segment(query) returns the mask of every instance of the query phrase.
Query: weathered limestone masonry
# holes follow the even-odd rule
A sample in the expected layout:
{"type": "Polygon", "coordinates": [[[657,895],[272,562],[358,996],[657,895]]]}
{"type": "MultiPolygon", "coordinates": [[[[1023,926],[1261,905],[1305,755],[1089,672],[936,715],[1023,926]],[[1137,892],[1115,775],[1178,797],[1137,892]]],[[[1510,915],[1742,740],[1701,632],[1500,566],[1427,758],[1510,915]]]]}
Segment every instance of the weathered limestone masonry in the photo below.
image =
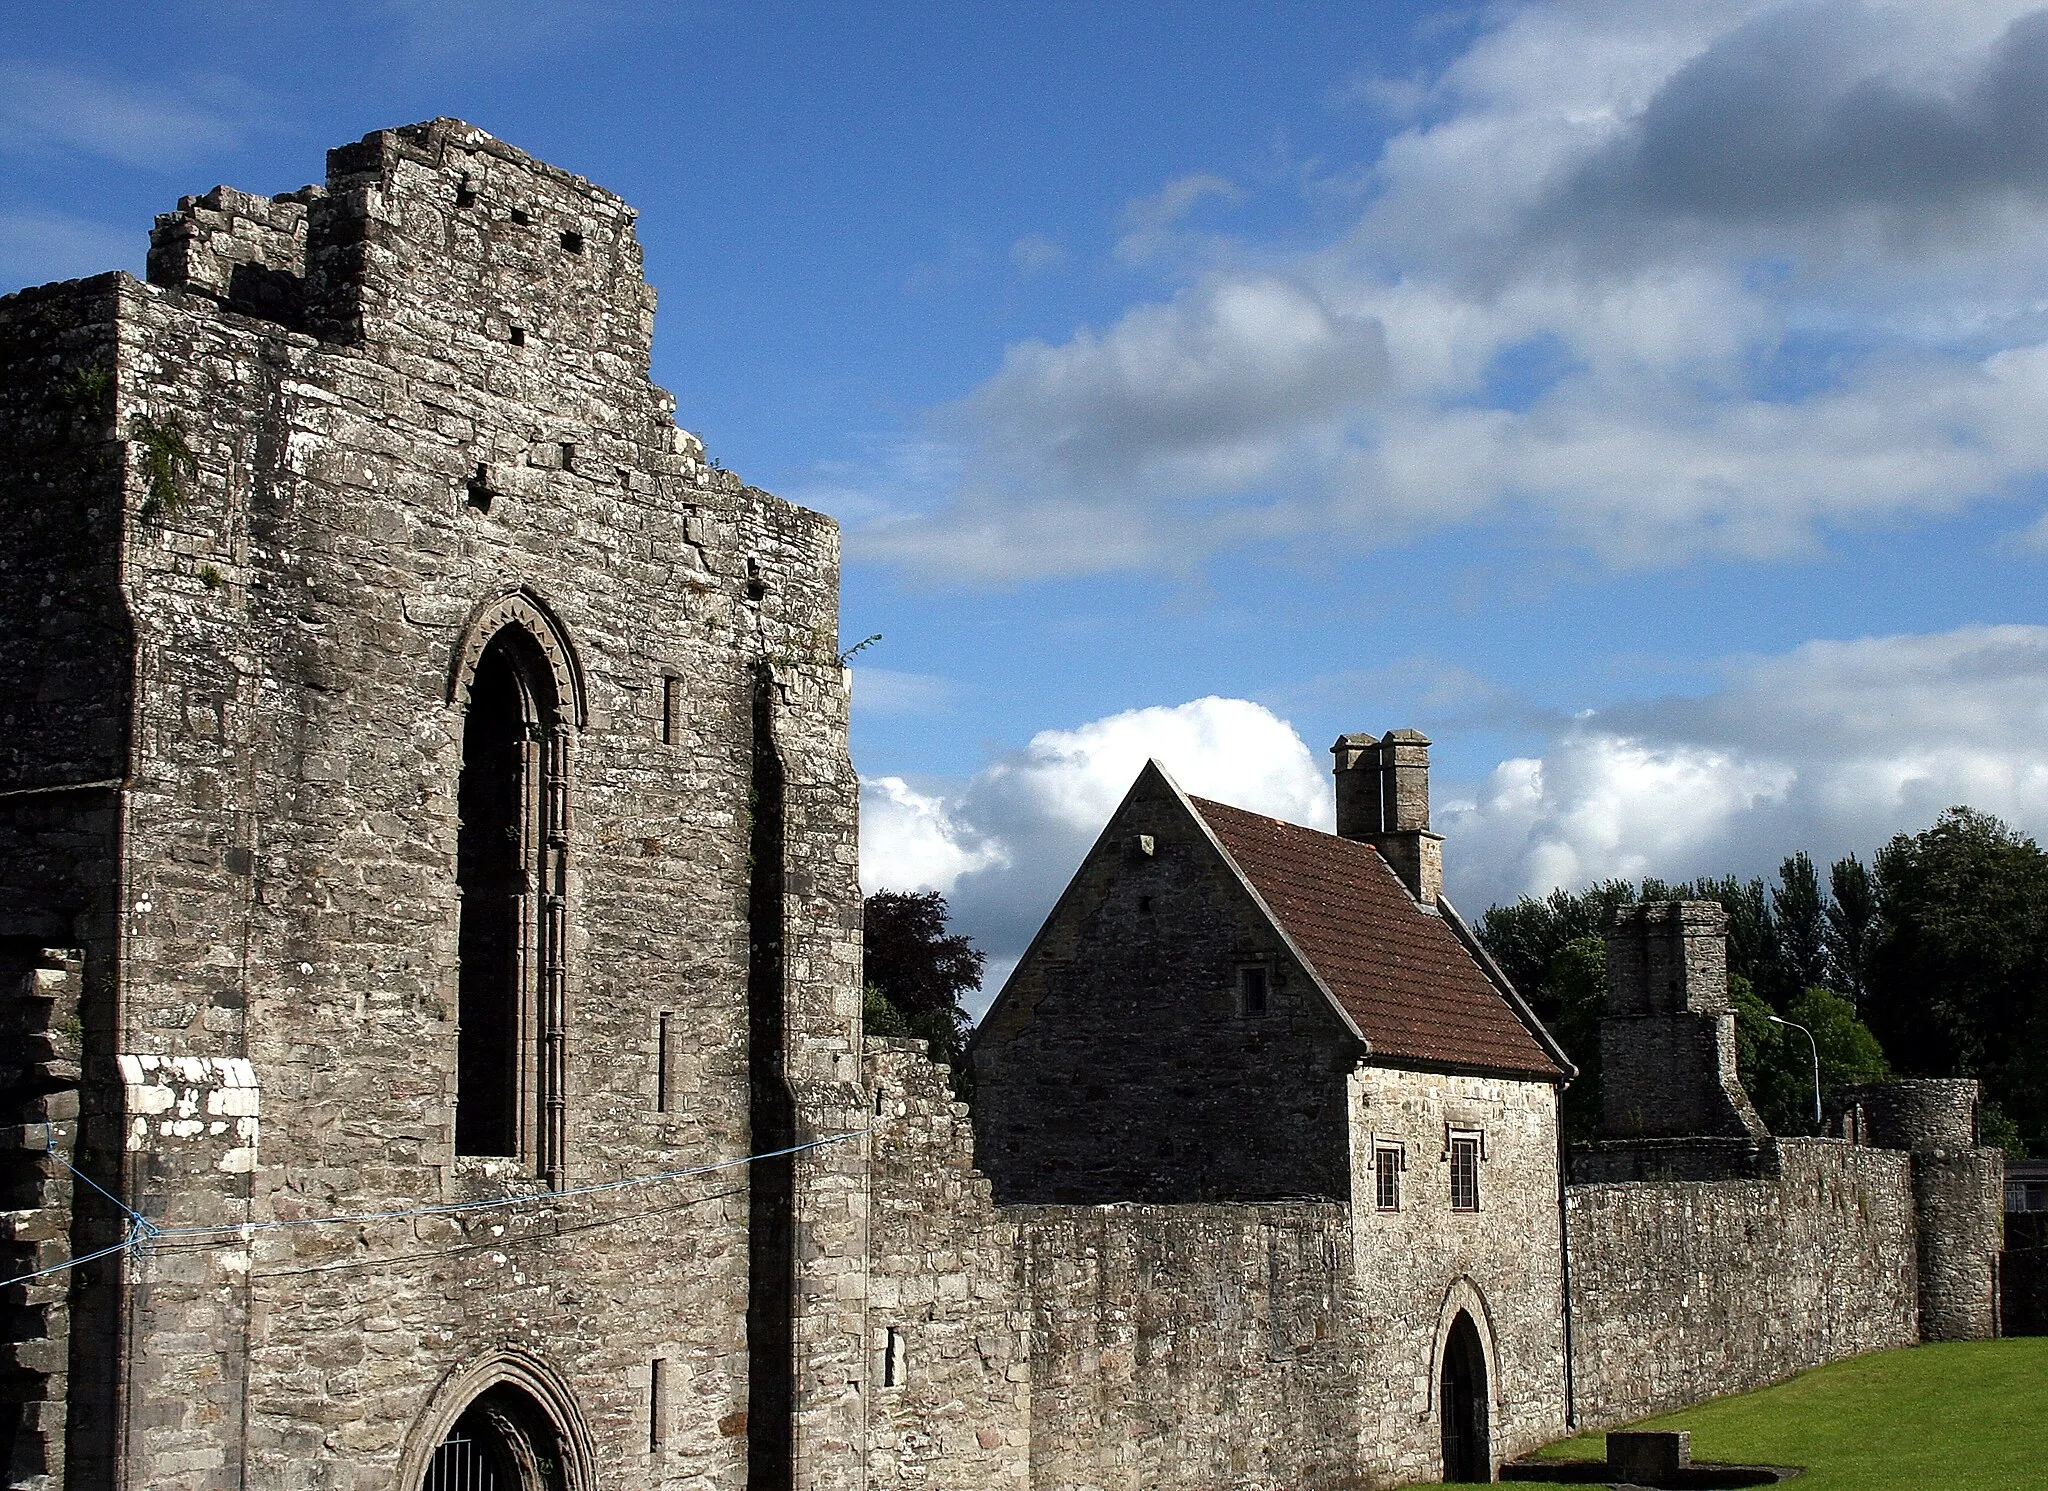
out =
{"type": "Polygon", "coordinates": [[[869,1476],[875,1488],[916,1487],[936,1491],[1022,1491],[1032,1483],[1032,1319],[1018,1284],[1019,1212],[992,1206],[988,1180],[972,1169],[972,1136],[965,1105],[954,1100],[946,1071],[924,1058],[922,1042],[874,1039],[867,1046],[875,1102],[868,1296],[870,1309],[869,1476]]]}
{"type": "MultiPolygon", "coordinates": [[[[729,1486],[755,1484],[858,1485],[864,1476],[864,1143],[813,1148],[787,1166],[785,1342],[747,1341],[750,1195],[745,1171],[522,1208],[271,1229],[268,1224],[489,1198],[720,1162],[750,1151],[757,1087],[781,1084],[797,1138],[862,1129],[854,781],[845,753],[846,682],[835,657],[837,532],[710,466],[647,375],[653,304],[625,203],[453,120],[376,133],[331,155],[327,183],[273,201],[221,189],[160,220],[147,285],[115,274],[0,300],[7,715],[0,751],[0,934],[10,948],[76,947],[85,1081],[81,1164],[154,1220],[229,1232],[177,1238],[13,1296],[56,1344],[71,1307],[69,1390],[53,1343],[32,1354],[40,1384],[11,1436],[20,1472],[55,1448],[68,1406],[70,1486],[413,1486],[472,1397],[516,1386],[530,1441],[576,1485],[729,1486]],[[472,690],[493,666],[516,670],[525,710],[523,848],[516,1146],[458,1152],[458,805],[472,690]],[[772,908],[750,904],[750,861],[772,816],[780,856],[772,908]],[[763,1375],[782,1376],[794,1434],[748,1420],[763,1375]],[[777,1009],[750,1022],[748,988],[777,1009]]],[[[121,1218],[80,1201],[70,1246],[119,1240],[121,1218]]],[[[16,1208],[60,1204],[62,1181],[44,1165],[16,1208]]]]}
{"type": "Polygon", "coordinates": [[[1574,1185],[1568,1188],[1575,1408],[1580,1425],[1597,1429],[1724,1393],[1742,1391],[1842,1357],[1917,1341],[1914,1223],[1910,1169],[1905,1155],[1826,1140],[1778,1140],[1766,1147],[1776,1173],[1756,1178],[1574,1185]]]}
{"type": "Polygon", "coordinates": [[[1891,1082],[1850,1091],[1835,1122],[1845,1138],[1789,1139],[1768,1136],[1738,1084],[1721,908],[1695,902],[1625,907],[1608,933],[1610,992],[1602,1030],[1604,1116],[1598,1141],[1574,1154],[1567,1202],[1576,1418],[1594,1428],[1761,1384],[1847,1355],[1925,1340],[1994,1335],[2001,1156],[1976,1147],[1974,1082],[1891,1082]]]}
{"type": "Polygon", "coordinates": [[[1860,1142],[1910,1152],[1918,1239],[1919,1330],[1923,1340],[1979,1340],[1999,1333],[1997,1269],[2002,1242],[2004,1164],[2001,1151],[1980,1147],[1976,1127],[1978,1083],[1967,1080],[1924,1079],[1881,1083],[1848,1090],[1838,1102],[1843,1118],[1860,1142]]]}

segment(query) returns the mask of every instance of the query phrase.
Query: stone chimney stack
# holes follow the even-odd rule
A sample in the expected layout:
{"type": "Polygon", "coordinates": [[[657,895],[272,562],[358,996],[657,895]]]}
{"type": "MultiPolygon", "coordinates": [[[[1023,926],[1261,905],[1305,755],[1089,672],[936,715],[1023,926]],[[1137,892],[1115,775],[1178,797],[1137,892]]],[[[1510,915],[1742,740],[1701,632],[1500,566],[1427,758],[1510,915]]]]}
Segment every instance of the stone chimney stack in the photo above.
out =
{"type": "Polygon", "coordinates": [[[1379,738],[1365,732],[1341,735],[1334,747],[1338,835],[1376,846],[1419,904],[1434,907],[1442,888],[1441,836],[1429,830],[1428,737],[1413,729],[1396,729],[1379,738]]]}

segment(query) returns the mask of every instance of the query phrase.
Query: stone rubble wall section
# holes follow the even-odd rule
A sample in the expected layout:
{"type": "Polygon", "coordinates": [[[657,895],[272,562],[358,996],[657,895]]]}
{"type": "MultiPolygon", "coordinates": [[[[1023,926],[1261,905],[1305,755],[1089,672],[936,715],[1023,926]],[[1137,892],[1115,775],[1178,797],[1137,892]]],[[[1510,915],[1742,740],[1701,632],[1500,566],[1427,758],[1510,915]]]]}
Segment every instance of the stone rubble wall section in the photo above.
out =
{"type": "Polygon", "coordinates": [[[1578,1424],[1590,1429],[1615,1425],[1724,1394],[1748,1391],[1804,1369],[1865,1352],[1914,1344],[1919,1339],[1912,1161],[1906,1154],[1826,1140],[1778,1140],[1777,1178],[1583,1185],[1568,1188],[1574,1380],[1578,1424]]]}
{"type": "Polygon", "coordinates": [[[946,1068],[927,1060],[920,1041],[869,1039],[868,1060],[876,1106],[870,1152],[868,1476],[870,1487],[958,1491],[1022,1491],[1031,1484],[1031,1314],[1018,1289],[1018,1225],[991,1205],[989,1181],[972,1167],[973,1146],[966,1106],[954,1100],[946,1068]]]}
{"type": "Polygon", "coordinates": [[[1397,1482],[1362,1473],[1365,1392],[1346,1209],[1335,1203],[1285,1203],[1265,1205],[1028,1206],[1004,1209],[1020,1229],[1021,1283],[1031,1309],[1031,1484],[1035,1491],[1150,1491],[1152,1487],[1229,1488],[1233,1491],[1329,1491],[1397,1482]]]}
{"type": "MultiPolygon", "coordinates": [[[[82,957],[76,949],[44,949],[30,967],[10,969],[6,978],[14,986],[0,1003],[0,1160],[0,1271],[7,1277],[64,1267],[77,1254],[74,1243],[74,1174],[80,1117],[82,957]]],[[[0,1417],[11,1452],[0,1466],[0,1483],[10,1491],[62,1491],[66,1481],[72,1338],[69,1276],[62,1271],[9,1287],[0,1299],[0,1417]]]]}

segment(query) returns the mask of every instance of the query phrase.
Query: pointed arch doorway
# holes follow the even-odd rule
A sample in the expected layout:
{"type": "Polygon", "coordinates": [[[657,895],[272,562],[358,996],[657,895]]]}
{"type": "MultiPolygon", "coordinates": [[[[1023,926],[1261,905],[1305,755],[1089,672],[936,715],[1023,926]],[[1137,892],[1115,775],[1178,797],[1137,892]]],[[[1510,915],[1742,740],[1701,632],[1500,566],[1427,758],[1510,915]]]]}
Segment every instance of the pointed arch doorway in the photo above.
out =
{"type": "Polygon", "coordinates": [[[441,1385],[430,1408],[408,1434],[395,1485],[398,1491],[591,1491],[593,1457],[587,1429],[565,1384],[545,1364],[519,1353],[495,1353],[441,1385]]]}
{"type": "Polygon", "coordinates": [[[1438,1402],[1442,1441],[1443,1479],[1449,1483],[1489,1483],[1493,1480],[1488,1407],[1487,1365],[1478,1330],[1468,1311],[1460,1310],[1453,1322],[1442,1352],[1438,1402]]]}

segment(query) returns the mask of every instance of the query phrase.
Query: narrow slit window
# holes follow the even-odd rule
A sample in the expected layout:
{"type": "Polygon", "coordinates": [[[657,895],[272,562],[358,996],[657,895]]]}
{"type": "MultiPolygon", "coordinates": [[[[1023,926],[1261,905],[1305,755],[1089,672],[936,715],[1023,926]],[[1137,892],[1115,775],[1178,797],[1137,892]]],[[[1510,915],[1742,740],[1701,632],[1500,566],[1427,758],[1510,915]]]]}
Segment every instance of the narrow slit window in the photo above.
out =
{"type": "Polygon", "coordinates": [[[1263,1017],[1268,1009],[1269,980],[1267,970],[1261,966],[1240,968],[1239,985],[1241,1009],[1244,1016],[1251,1018],[1263,1017]]]}
{"type": "Polygon", "coordinates": [[[468,173],[464,173],[459,182],[456,195],[456,205],[458,209],[467,209],[475,204],[477,196],[472,177],[468,173]]]}
{"type": "Polygon", "coordinates": [[[1375,1207],[1380,1212],[1398,1212],[1401,1208],[1401,1178],[1404,1167],[1404,1149],[1393,1145],[1380,1145],[1375,1148],[1374,1167],[1375,1207]]]}
{"type": "Polygon", "coordinates": [[[679,743],[682,729],[682,700],[681,679],[674,675],[665,675],[662,680],[662,699],[661,738],[664,744],[675,745],[679,743]]]}
{"type": "Polygon", "coordinates": [[[1450,1189],[1451,1203],[1453,1211],[1474,1212],[1480,1211],[1480,1175],[1481,1139],[1478,1134],[1454,1134],[1450,1141],[1450,1189]]]}
{"type": "Polygon", "coordinates": [[[649,1451],[658,1454],[665,1446],[667,1435],[667,1360],[655,1357],[650,1364],[649,1418],[649,1451]]]}
{"type": "Polygon", "coordinates": [[[576,445],[572,442],[563,441],[558,443],[560,466],[564,472],[574,471],[576,455],[576,445]]]}
{"type": "Polygon", "coordinates": [[[658,1034],[655,1105],[657,1112],[665,1113],[671,1111],[673,1013],[663,1012],[658,1017],[658,1034]]]}
{"type": "Polygon", "coordinates": [[[907,1345],[904,1332],[898,1327],[886,1328],[883,1361],[883,1387],[888,1388],[903,1387],[907,1379],[907,1345]]]}

